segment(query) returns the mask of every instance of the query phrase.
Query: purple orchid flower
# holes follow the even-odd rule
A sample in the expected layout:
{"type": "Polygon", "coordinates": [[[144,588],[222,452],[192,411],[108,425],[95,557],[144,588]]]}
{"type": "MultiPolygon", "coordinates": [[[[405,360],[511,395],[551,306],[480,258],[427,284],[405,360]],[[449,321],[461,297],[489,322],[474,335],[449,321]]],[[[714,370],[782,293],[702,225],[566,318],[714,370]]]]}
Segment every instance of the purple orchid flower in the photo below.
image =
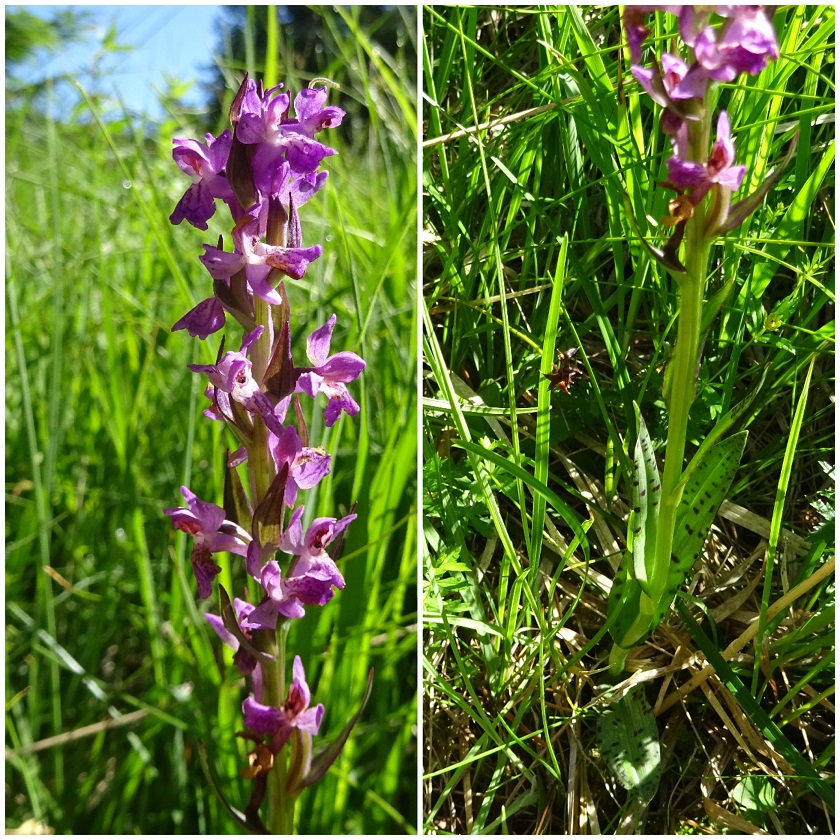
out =
{"type": "MultiPolygon", "coordinates": [[[[234,651],[234,656],[233,660],[238,672],[244,676],[250,674],[252,679],[255,700],[260,701],[263,695],[263,678],[261,666],[256,657],[240,645],[239,639],[226,628],[222,618],[212,613],[205,613],[205,618],[224,644],[234,651]]],[[[246,620],[254,609],[253,605],[238,598],[234,598],[233,607],[237,617],[237,622],[243,635],[250,641],[251,631],[248,626],[246,620]]]]}
{"type": "Polygon", "coordinates": [[[285,486],[285,504],[289,507],[293,507],[297,498],[299,489],[313,489],[330,471],[330,455],[318,448],[304,447],[296,429],[292,425],[284,427],[284,435],[276,436],[273,432],[269,433],[268,445],[278,474],[284,465],[288,465],[288,474],[285,486]]]}
{"type": "Polygon", "coordinates": [[[239,351],[219,351],[214,365],[187,365],[208,378],[206,417],[227,422],[242,445],[228,455],[226,493],[240,520],[250,525],[253,535],[225,517],[224,509],[197,499],[185,486],[182,491],[188,507],[165,510],[175,527],[194,536],[191,560],[202,599],[210,595],[219,569],[212,554],[227,550],[245,557],[244,571],[261,585],[265,594],[258,606],[233,598],[219,585],[222,613],[204,616],[223,643],[233,649],[236,669],[253,681],[253,693],[242,705],[247,730],[243,736],[257,742],[242,776],[255,782],[241,824],[252,830],[266,830],[258,816],[276,754],[289,742],[290,759],[283,758],[285,796],[294,801],[301,790],[321,778],[339,753],[362,709],[347,724],[336,741],[312,761],[312,737],[319,731],[324,709],[320,704],[310,709],[310,694],[300,657],[294,657],[293,679],[285,702],[266,687],[281,683],[285,657],[282,639],[278,639],[278,656],[264,655],[261,632],[303,615],[306,607],[327,604],[346,582],[327,549],[356,517],[315,519],[304,534],[302,505],[295,509],[300,490],[312,489],[330,472],[330,455],[310,445],[299,394],[327,394],[324,422],[331,427],[342,411],[359,412],[345,385],[359,376],[366,363],[352,352],[329,354],[335,316],[309,336],[307,349],[310,367],[294,368],[291,350],[293,323],[281,280],[287,276],[299,281],[322,252],[320,244],[304,248],[299,209],[325,184],[329,173],[320,170],[321,161],[337,152],[314,139],[319,131],[340,125],[345,111],[327,105],[327,87],[300,91],[294,99],[280,85],[267,91],[246,76],[229,109],[232,129],[201,142],[175,139],[173,157],[193,181],[169,218],[176,224],[184,219],[206,231],[218,198],[226,203],[233,219],[232,251],[205,243],[201,261],[213,279],[213,294],[202,300],[172,326],[202,340],[224,328],[227,314],[232,314],[245,330],[239,351]],[[247,461],[251,482],[244,482],[235,468],[247,461]],[[295,422],[283,425],[293,401],[295,422]],[[262,417],[269,434],[258,434],[262,426],[253,415],[262,417]],[[293,509],[284,530],[285,507],[293,509]],[[289,556],[278,563],[279,550],[289,556]]]}
{"type": "Polygon", "coordinates": [[[163,511],[172,521],[173,527],[193,536],[194,540],[191,561],[198,585],[199,598],[208,598],[212,591],[212,581],[222,570],[212,561],[212,554],[225,551],[245,556],[251,539],[250,535],[235,523],[226,519],[224,509],[214,504],[202,501],[186,487],[182,485],[181,492],[188,506],[187,508],[170,508],[163,511]]]}
{"type": "Polygon", "coordinates": [[[696,206],[714,184],[719,184],[734,192],[739,188],[745,175],[746,167],[742,165],[734,165],[735,155],[734,143],[731,138],[728,115],[723,110],[719,116],[717,124],[717,138],[708,161],[704,163],[685,161],[676,156],[667,160],[670,182],[679,189],[692,189],[690,196],[692,202],[696,206]]]}
{"type": "MultiPolygon", "coordinates": [[[[236,131],[237,140],[245,144],[258,144],[253,159],[253,168],[256,182],[260,180],[260,172],[271,166],[279,156],[284,156],[295,173],[306,174],[315,172],[325,157],[336,154],[335,150],[316,141],[305,131],[299,131],[300,121],[289,119],[290,98],[288,93],[279,93],[281,85],[266,91],[261,100],[256,94],[256,87],[243,100],[236,131]]],[[[319,127],[326,127],[343,117],[343,111],[336,108],[319,127]]],[[[317,114],[303,106],[309,122],[304,127],[314,132],[311,127],[318,124],[317,114]]]]}
{"type": "MultiPolygon", "coordinates": [[[[279,615],[289,618],[301,618],[304,614],[304,606],[322,606],[330,601],[334,594],[333,588],[344,589],[345,581],[337,566],[325,549],[357,517],[353,513],[340,520],[328,517],[315,519],[304,537],[301,524],[303,507],[297,507],[281,539],[279,549],[296,557],[290,566],[288,576],[284,577],[276,560],[269,560],[260,570],[259,579],[268,597],[248,616],[248,626],[254,629],[275,627],[279,615]]],[[[258,561],[249,559],[248,570],[256,578],[258,561]]]]}
{"type": "Polygon", "coordinates": [[[213,384],[209,383],[205,389],[204,396],[211,402],[210,406],[203,411],[203,415],[209,419],[219,421],[223,421],[231,416],[229,400],[227,393],[220,389],[218,392],[213,384]],[[222,403],[220,406],[220,399],[222,403]]]}
{"type": "Polygon", "coordinates": [[[309,264],[321,255],[321,245],[315,245],[308,248],[289,248],[267,245],[260,238],[260,225],[259,216],[248,214],[232,229],[235,251],[231,253],[210,245],[204,245],[205,253],[200,259],[214,279],[228,279],[245,267],[248,283],[255,293],[273,305],[282,305],[282,297],[266,282],[271,269],[278,269],[294,279],[302,279],[309,264]]]}
{"type": "Polygon", "coordinates": [[[299,208],[308,202],[325,184],[329,176],[329,172],[325,170],[306,174],[295,173],[285,158],[279,157],[255,173],[255,184],[259,193],[259,208],[260,230],[264,231],[266,226],[269,196],[275,198],[283,208],[299,208]]]}
{"type": "Polygon", "coordinates": [[[355,353],[344,351],[329,356],[332,333],[336,322],[336,317],[333,313],[324,326],[312,332],[307,341],[307,356],[314,367],[302,368],[296,384],[295,393],[307,393],[313,399],[319,392],[327,395],[328,403],[324,412],[324,424],[330,428],[337,420],[342,410],[355,417],[359,410],[359,406],[350,395],[345,383],[355,380],[365,367],[365,362],[355,353]]]}
{"type": "Polygon", "coordinates": [[[711,78],[720,81],[731,81],[744,71],[755,76],[764,69],[769,59],[777,59],[779,55],[775,32],[771,22],[761,6],[729,6],[715,6],[717,13],[728,19],[727,23],[718,29],[704,27],[692,44],[698,62],[709,74],[711,78]]]}
{"type": "Polygon", "coordinates": [[[214,296],[202,301],[175,323],[171,329],[173,332],[185,328],[191,336],[203,340],[224,327],[225,323],[225,310],[219,299],[214,296]]]}
{"type": "MultiPolygon", "coordinates": [[[[311,697],[300,656],[295,656],[293,664],[293,680],[289,688],[287,698],[282,708],[266,706],[249,697],[241,704],[246,729],[258,736],[271,736],[269,748],[275,755],[285,744],[294,730],[306,736],[311,744],[311,738],[318,733],[324,711],[322,703],[310,708],[311,697]]],[[[305,777],[307,771],[300,775],[305,777]]]]}
{"type": "Polygon", "coordinates": [[[205,365],[191,364],[187,366],[191,371],[207,375],[211,383],[217,390],[216,399],[218,403],[218,390],[228,393],[237,402],[249,411],[260,415],[268,428],[280,435],[283,429],[274,412],[274,407],[269,399],[260,389],[259,385],[251,374],[252,364],[247,357],[247,353],[262,334],[264,327],[260,326],[244,336],[240,350],[236,352],[227,352],[216,365],[205,365]]]}
{"type": "Polygon", "coordinates": [[[173,157],[180,169],[193,178],[193,182],[178,203],[170,218],[171,223],[178,224],[185,219],[196,228],[207,231],[207,222],[215,213],[215,198],[220,198],[226,201],[234,200],[234,193],[226,178],[220,174],[226,165],[232,142],[231,132],[228,128],[216,139],[211,133],[205,136],[207,146],[190,139],[173,139],[173,157]]]}
{"type": "Polygon", "coordinates": [[[345,115],[343,110],[335,106],[324,107],[328,94],[326,86],[318,88],[307,88],[300,91],[295,99],[294,107],[297,119],[296,121],[288,121],[285,126],[286,129],[292,129],[304,134],[311,138],[319,131],[326,128],[334,128],[340,125],[345,115]]]}
{"type": "Polygon", "coordinates": [[[691,14],[692,7],[676,5],[633,5],[625,7],[623,15],[623,24],[628,41],[628,45],[630,49],[632,63],[638,65],[641,60],[641,46],[650,31],[644,24],[644,15],[651,12],[662,11],[674,14],[680,18],[682,24],[686,13],[691,14]]]}

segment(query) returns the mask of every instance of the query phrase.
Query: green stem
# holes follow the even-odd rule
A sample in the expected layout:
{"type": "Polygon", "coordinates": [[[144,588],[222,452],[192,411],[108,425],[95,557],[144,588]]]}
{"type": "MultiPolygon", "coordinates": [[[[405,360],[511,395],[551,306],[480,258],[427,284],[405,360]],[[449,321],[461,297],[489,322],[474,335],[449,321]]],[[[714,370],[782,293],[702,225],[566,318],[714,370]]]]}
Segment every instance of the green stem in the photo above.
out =
{"type": "MultiPolygon", "coordinates": [[[[295,800],[286,795],[288,768],[288,750],[284,748],[275,757],[275,765],[268,777],[267,797],[269,801],[269,828],[274,834],[289,835],[294,832],[294,818],[295,800]]],[[[286,657],[286,643],[290,622],[283,620],[277,630],[277,650],[276,669],[276,682],[273,687],[276,691],[276,700],[263,701],[267,704],[282,708],[286,699],[285,677],[286,657]]]]}
{"type": "MultiPolygon", "coordinates": [[[[642,610],[649,606],[656,612],[666,589],[675,531],[677,509],[682,493],[681,477],[683,469],[689,412],[695,396],[704,288],[711,242],[705,234],[707,198],[698,204],[686,225],[684,260],[686,275],[679,280],[679,312],[677,341],[671,363],[673,371],[669,389],[669,424],[662,484],[662,494],[657,529],[656,557],[650,588],[650,599],[642,595],[642,610]]],[[[689,159],[700,161],[708,158],[712,101],[706,101],[705,118],[691,126],[689,159]]]]}
{"type": "MultiPolygon", "coordinates": [[[[282,709],[286,701],[285,671],[286,667],[286,643],[290,622],[281,619],[275,632],[267,630],[260,634],[260,648],[271,655],[274,659],[262,664],[263,682],[262,704],[282,709]]],[[[293,833],[294,821],[294,800],[286,796],[288,769],[288,750],[284,748],[275,757],[274,766],[267,778],[268,828],[274,834],[287,835],[293,833]]],[[[275,475],[275,470],[268,446],[268,430],[262,418],[254,413],[254,431],[248,459],[253,504],[255,509],[265,496],[275,475]]],[[[265,329],[251,351],[252,374],[257,381],[261,382],[269,364],[271,351],[271,306],[261,298],[254,295],[255,321],[265,329]]]]}
{"type": "MultiPolygon", "coordinates": [[[[253,504],[255,508],[265,495],[274,477],[274,465],[268,451],[268,430],[261,418],[254,414],[254,432],[248,460],[253,504]]],[[[264,328],[262,334],[251,350],[252,375],[259,383],[262,379],[270,361],[271,345],[270,319],[271,319],[270,305],[256,294],[254,300],[255,317],[256,323],[264,328]]]]}
{"type": "MultiPolygon", "coordinates": [[[[266,705],[282,708],[286,699],[285,674],[285,653],[289,622],[283,620],[275,633],[269,630],[254,632],[254,643],[259,649],[273,657],[270,662],[265,662],[261,665],[263,677],[263,694],[261,702],[266,705]]],[[[282,749],[275,757],[274,766],[267,776],[268,821],[267,826],[272,834],[291,834],[293,829],[294,813],[294,802],[286,797],[286,789],[288,766],[286,749],[282,749]]]]}

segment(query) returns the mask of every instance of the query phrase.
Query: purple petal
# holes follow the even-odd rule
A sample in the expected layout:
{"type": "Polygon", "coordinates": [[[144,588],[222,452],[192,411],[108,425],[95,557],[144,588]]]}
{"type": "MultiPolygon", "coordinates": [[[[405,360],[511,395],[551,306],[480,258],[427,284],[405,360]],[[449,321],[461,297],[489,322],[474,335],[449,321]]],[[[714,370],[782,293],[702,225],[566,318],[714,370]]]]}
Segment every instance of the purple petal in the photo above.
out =
{"type": "Polygon", "coordinates": [[[203,181],[198,181],[190,186],[179,201],[169,218],[170,222],[176,225],[185,219],[192,225],[201,230],[208,230],[207,221],[214,215],[216,207],[212,193],[203,181]]]}
{"type": "Polygon", "coordinates": [[[332,427],[339,417],[342,411],[346,412],[350,417],[358,415],[360,407],[350,395],[345,386],[340,384],[336,386],[332,389],[332,394],[324,412],[324,423],[327,428],[332,427]]]}
{"type": "Polygon", "coordinates": [[[226,376],[221,375],[219,371],[215,365],[210,365],[188,364],[187,368],[192,371],[198,373],[205,374],[216,388],[224,391],[228,391],[226,376]]]}
{"type": "Polygon", "coordinates": [[[307,447],[298,458],[294,467],[295,482],[302,489],[310,489],[316,486],[330,471],[331,456],[326,453],[322,453],[307,447]]]}
{"type": "MultiPolygon", "coordinates": [[[[266,599],[264,602],[257,606],[244,622],[243,626],[249,629],[275,629],[277,624],[278,614],[278,605],[270,599],[266,599]]],[[[304,613],[301,610],[301,618],[304,613]]]]}
{"type": "Polygon", "coordinates": [[[194,513],[200,522],[204,533],[208,534],[216,532],[222,524],[225,518],[225,514],[224,509],[219,506],[212,503],[208,503],[201,500],[186,487],[182,485],[181,490],[182,495],[187,502],[191,511],[194,513]]]}
{"type": "Polygon", "coordinates": [[[309,688],[305,678],[305,673],[300,655],[295,655],[293,662],[293,667],[292,671],[293,679],[293,683],[303,700],[303,706],[308,707],[311,698],[309,688]]]}
{"type": "Polygon", "coordinates": [[[718,175],[717,182],[727,187],[734,192],[739,189],[745,176],[746,165],[736,165],[729,167],[718,175]]]}
{"type": "Polygon", "coordinates": [[[671,92],[672,99],[687,99],[696,98],[701,99],[705,97],[709,82],[709,76],[705,69],[699,64],[695,63],[684,77],[671,92]]]}
{"type": "Polygon", "coordinates": [[[238,253],[230,253],[209,245],[204,244],[205,253],[199,258],[213,278],[218,280],[230,278],[245,266],[245,257],[238,253]]]}
{"type": "Polygon", "coordinates": [[[239,648],[239,641],[225,626],[222,618],[211,613],[206,613],[204,617],[225,645],[231,648],[236,652],[239,648]]]}
{"type": "Polygon", "coordinates": [[[309,264],[321,255],[322,250],[320,245],[315,245],[308,248],[288,248],[267,246],[265,260],[268,265],[283,272],[294,279],[301,279],[304,275],[309,264]]]}
{"type": "Polygon", "coordinates": [[[246,275],[247,281],[253,293],[269,303],[276,306],[282,305],[283,301],[282,296],[266,281],[271,271],[271,266],[267,265],[249,265],[246,270],[246,275]]]}
{"type": "Polygon", "coordinates": [[[249,575],[256,580],[260,581],[262,577],[261,559],[260,552],[260,546],[257,539],[253,539],[248,547],[246,555],[246,570],[249,575]]]}
{"type": "Polygon", "coordinates": [[[304,551],[303,533],[301,521],[304,508],[301,506],[294,511],[281,538],[279,547],[283,551],[289,554],[298,555],[304,551]]]}
{"type": "Polygon", "coordinates": [[[318,88],[307,88],[300,91],[295,98],[295,113],[299,121],[304,121],[316,115],[323,106],[327,99],[328,94],[326,86],[318,88]]]}
{"type": "Polygon", "coordinates": [[[652,69],[638,65],[632,65],[630,69],[632,74],[639,82],[644,89],[658,104],[662,105],[658,98],[659,95],[655,92],[653,83],[654,77],[654,72],[652,69]]]}
{"type": "Polygon", "coordinates": [[[206,134],[205,137],[208,147],[208,158],[211,168],[214,173],[218,173],[226,166],[232,144],[232,135],[230,129],[226,129],[215,139],[212,134],[206,134]]]}
{"type": "Polygon", "coordinates": [[[337,319],[335,314],[332,314],[325,325],[317,329],[310,334],[307,340],[307,355],[314,366],[318,367],[326,362],[329,354],[332,333],[337,319]]]}
{"type": "Polygon", "coordinates": [[[364,360],[356,354],[349,351],[342,351],[333,355],[323,364],[318,367],[318,373],[331,382],[349,382],[355,380],[365,368],[366,364],[364,360]]]}
{"type": "Polygon", "coordinates": [[[318,168],[325,157],[336,154],[336,151],[302,134],[294,134],[288,136],[285,146],[286,150],[286,157],[293,171],[300,174],[306,174],[314,172],[318,168]]]}
{"type": "Polygon", "coordinates": [[[215,296],[204,300],[186,314],[173,325],[172,332],[186,328],[190,335],[204,340],[211,334],[223,328],[225,324],[225,311],[220,301],[215,296]]]}
{"type": "Polygon", "coordinates": [[[295,392],[300,393],[304,393],[313,398],[319,393],[324,378],[313,372],[307,372],[299,376],[296,383],[295,392]]]}
{"type": "Polygon", "coordinates": [[[288,92],[284,92],[272,97],[272,93],[278,90],[283,85],[279,85],[266,93],[264,100],[264,109],[266,125],[274,131],[278,130],[282,122],[288,115],[291,100],[288,92]]]}
{"type": "Polygon", "coordinates": [[[264,328],[261,324],[252,331],[244,335],[242,342],[239,353],[247,355],[253,346],[262,335],[264,328]]]}
{"type": "Polygon", "coordinates": [[[308,606],[323,606],[334,598],[333,577],[315,568],[311,573],[294,577],[288,580],[288,592],[302,603],[308,606]]]}
{"type": "Polygon", "coordinates": [[[209,551],[203,546],[196,544],[191,555],[191,562],[198,586],[198,594],[200,599],[208,598],[212,593],[212,583],[216,576],[221,572],[221,568],[213,561],[209,551]]]}
{"type": "Polygon", "coordinates": [[[213,169],[208,158],[208,149],[196,140],[185,138],[173,138],[173,148],[172,155],[173,159],[181,170],[191,177],[201,177],[206,173],[217,172],[219,169],[213,169]]]}
{"type": "Polygon", "coordinates": [[[278,471],[285,464],[291,465],[297,456],[302,450],[302,443],[298,434],[294,426],[291,425],[282,427],[282,434],[278,435],[271,434],[269,437],[269,447],[278,471]]]}
{"type": "Polygon", "coordinates": [[[206,546],[211,553],[229,552],[242,556],[246,556],[248,547],[241,538],[228,534],[222,533],[218,533],[209,537],[206,541],[206,546]]]}
{"type": "Polygon", "coordinates": [[[325,170],[305,175],[299,177],[293,181],[289,190],[290,197],[293,201],[295,208],[299,208],[307,202],[323,187],[327,180],[329,175],[328,171],[325,170]]]}
{"type": "Polygon", "coordinates": [[[319,703],[317,706],[307,709],[296,717],[295,728],[304,731],[313,736],[317,735],[323,715],[324,709],[323,704],[319,703]]]}
{"type": "Polygon", "coordinates": [[[268,135],[261,113],[244,113],[240,118],[236,128],[236,136],[239,141],[246,144],[252,144],[261,143],[268,135]]]}
{"type": "Polygon", "coordinates": [[[249,696],[242,704],[245,728],[257,735],[275,734],[286,723],[284,714],[281,709],[259,703],[249,696]]]}
{"type": "Polygon", "coordinates": [[[704,164],[684,161],[677,157],[672,157],[667,161],[667,165],[669,173],[669,180],[676,186],[682,189],[699,185],[704,180],[706,172],[704,164]]]}

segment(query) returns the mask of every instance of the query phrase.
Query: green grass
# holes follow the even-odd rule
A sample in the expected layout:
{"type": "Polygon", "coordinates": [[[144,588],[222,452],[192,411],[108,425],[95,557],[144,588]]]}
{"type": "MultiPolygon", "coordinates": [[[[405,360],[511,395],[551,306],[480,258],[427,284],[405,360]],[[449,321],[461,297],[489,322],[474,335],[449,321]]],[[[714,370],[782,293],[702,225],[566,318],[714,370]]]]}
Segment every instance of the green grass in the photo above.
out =
{"type": "MultiPolygon", "coordinates": [[[[667,273],[647,258],[624,213],[622,190],[626,190],[641,228],[654,239],[668,196],[656,183],[666,177],[667,140],[658,129],[658,111],[618,59],[621,37],[618,7],[425,8],[424,12],[424,532],[425,716],[424,813],[426,829],[443,833],[612,833],[643,818],[609,776],[595,746],[594,707],[610,647],[607,639],[575,661],[604,624],[608,590],[624,551],[629,493],[628,447],[635,440],[634,402],[640,406],[660,457],[668,424],[661,390],[676,326],[676,292],[667,273]],[[576,346],[585,372],[565,394],[545,379],[561,352],[576,346]]],[[[731,116],[738,160],[748,164],[744,196],[775,168],[799,130],[797,154],[756,213],[714,247],[706,299],[711,303],[728,283],[732,288],[708,334],[689,422],[689,457],[721,416],[741,405],[734,431],[749,429],[747,453],[680,607],[705,624],[696,632],[674,612],[628,660],[657,708],[665,758],[663,781],[646,817],[645,831],[656,833],[739,830],[751,824],[773,833],[832,831],[833,809],[819,798],[817,772],[833,778],[834,588],[825,566],[833,554],[834,144],[834,11],[828,7],[779,7],[775,19],[782,57],[761,74],[721,86],[719,103],[731,116]],[[758,631],[720,677],[678,699],[674,693],[705,661],[686,660],[710,638],[721,652],[755,619],[758,631]],[[738,782],[757,776],[776,807],[757,809],[738,782]],[[792,748],[805,758],[812,771],[800,774],[776,756],[792,748]],[[777,616],[771,607],[802,582],[799,596],[777,616]]],[[[656,15],[652,43],[665,45],[674,34],[673,16],[656,15]]]]}
{"type": "MultiPolygon", "coordinates": [[[[161,509],[179,504],[182,482],[204,499],[221,502],[224,451],[234,443],[219,425],[202,418],[204,382],[184,365],[213,362],[220,335],[201,342],[169,327],[209,291],[209,277],[197,259],[203,242],[214,242],[227,223],[219,212],[207,233],[167,223],[169,214],[188,183],[170,158],[172,136],[202,136],[199,127],[177,109],[159,126],[122,116],[93,94],[67,120],[55,121],[56,93],[47,89],[17,97],[7,110],[6,299],[6,619],[7,827],[33,819],[61,833],[232,833],[237,831],[203,777],[197,742],[207,747],[211,767],[232,803],[243,808],[250,789],[237,773],[246,764],[247,742],[237,738],[243,690],[231,663],[196,606],[188,540],[174,533],[161,509]]],[[[348,586],[323,610],[311,610],[291,631],[289,653],[302,655],[314,701],[326,706],[321,745],[336,736],[361,702],[369,667],[375,668],[373,694],[342,755],[323,780],[301,797],[299,829],[309,833],[412,833],[416,826],[416,333],[416,169],[413,73],[416,44],[413,10],[400,9],[405,45],[395,57],[377,51],[374,33],[359,28],[356,12],[326,10],[323,74],[342,86],[330,99],[350,111],[352,130],[332,133],[329,184],[302,212],[305,241],[323,243],[324,253],[302,281],[290,284],[296,358],[303,353],[305,336],[334,312],[339,316],[332,349],[353,349],[367,360],[367,369],[352,388],[362,413],[314,435],[333,455],[333,474],[311,503],[313,515],[341,515],[355,501],[358,515],[345,540],[341,564],[348,586]],[[370,110],[369,124],[359,121],[360,104],[370,110]]],[[[295,91],[310,80],[285,76],[295,91]]],[[[238,346],[239,333],[231,329],[227,344],[238,346]]]]}

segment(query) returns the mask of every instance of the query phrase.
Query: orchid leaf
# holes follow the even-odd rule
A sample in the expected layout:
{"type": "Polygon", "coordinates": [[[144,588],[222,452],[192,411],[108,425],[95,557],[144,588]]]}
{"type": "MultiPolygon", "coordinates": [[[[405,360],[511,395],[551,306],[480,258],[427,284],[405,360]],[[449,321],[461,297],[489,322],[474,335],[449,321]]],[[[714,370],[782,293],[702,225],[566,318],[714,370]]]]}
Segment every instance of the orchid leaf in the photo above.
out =
{"type": "Polygon", "coordinates": [[[645,804],[649,803],[654,797],[659,786],[661,775],[661,757],[658,727],[642,685],[636,685],[624,696],[600,709],[596,727],[596,735],[602,756],[620,785],[645,804]]]}
{"type": "Polygon", "coordinates": [[[637,223],[633,211],[630,197],[626,191],[622,191],[625,211],[632,228],[652,258],[674,274],[686,274],[686,268],[678,258],[676,252],[683,238],[685,222],[681,222],[676,226],[675,231],[666,244],[665,249],[659,249],[652,245],[646,240],[637,223]]]}
{"type": "Polygon", "coordinates": [[[642,586],[632,573],[632,554],[628,552],[614,579],[608,603],[608,622],[611,636],[616,645],[627,650],[642,642],[649,634],[650,622],[641,618],[641,606],[642,586]]]}
{"type": "Polygon", "coordinates": [[[310,772],[301,782],[301,789],[310,786],[320,780],[338,757],[352,730],[362,714],[370,695],[372,687],[374,669],[370,668],[366,690],[359,709],[356,713],[348,722],[338,737],[313,759],[310,772]]]}
{"type": "Polygon", "coordinates": [[[613,583],[608,610],[610,615],[615,617],[610,630],[614,643],[627,650],[642,641],[651,631],[654,611],[647,596],[643,608],[642,595],[649,596],[648,584],[654,575],[658,522],[661,497],[661,481],[651,440],[638,406],[635,406],[639,430],[634,451],[634,469],[631,498],[633,507],[628,524],[628,551],[613,583]]]}
{"type": "Polygon", "coordinates": [[[225,627],[237,640],[241,648],[245,650],[260,662],[267,663],[273,661],[274,657],[255,648],[250,640],[243,632],[239,624],[236,613],[229,596],[224,587],[219,584],[220,602],[220,615],[225,627]]]}
{"type": "Polygon", "coordinates": [[[644,590],[653,576],[653,565],[655,558],[656,539],[661,493],[661,484],[652,443],[639,408],[635,406],[639,430],[634,451],[634,471],[632,496],[633,512],[631,529],[634,573],[636,578],[644,590]]]}
{"type": "Polygon", "coordinates": [[[768,369],[764,368],[757,384],[748,395],[719,418],[712,430],[708,433],[684,471],[681,478],[682,482],[686,482],[704,461],[709,450],[718,443],[732,426],[746,413],[761,391],[768,374],[768,369]]]}
{"type": "Polygon", "coordinates": [[[223,505],[226,517],[241,526],[246,528],[254,515],[248,497],[244,490],[239,474],[235,468],[228,465],[230,453],[227,449],[225,456],[225,479],[223,499],[223,505]]]}
{"type": "Polygon", "coordinates": [[[200,763],[206,778],[211,788],[230,816],[242,827],[253,834],[271,834],[257,814],[247,815],[233,806],[226,798],[213,774],[209,764],[206,748],[202,742],[198,741],[200,763]]]}
{"type": "Polygon", "coordinates": [[[686,577],[699,557],[715,516],[730,489],[742,457],[748,433],[743,431],[721,441],[711,448],[686,483],[677,510],[676,525],[671,560],[665,592],[659,600],[654,627],[669,608],[677,592],[683,585],[686,577]]]}

